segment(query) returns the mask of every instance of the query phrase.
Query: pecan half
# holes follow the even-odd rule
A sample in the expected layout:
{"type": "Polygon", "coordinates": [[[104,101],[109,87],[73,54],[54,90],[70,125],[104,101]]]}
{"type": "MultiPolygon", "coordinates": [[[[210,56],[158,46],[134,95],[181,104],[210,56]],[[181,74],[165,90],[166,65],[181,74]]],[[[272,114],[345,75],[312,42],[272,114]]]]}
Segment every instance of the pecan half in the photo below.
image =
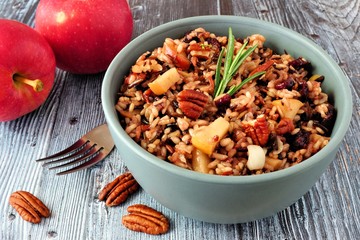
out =
{"type": "Polygon", "coordinates": [[[182,111],[184,115],[190,118],[195,119],[199,118],[205,107],[208,101],[208,96],[201,92],[195,90],[187,89],[180,92],[177,97],[177,100],[179,104],[179,107],[182,111]]]}
{"type": "Polygon", "coordinates": [[[212,46],[208,44],[204,44],[194,43],[189,45],[188,50],[190,53],[190,55],[198,58],[205,59],[209,59],[211,55],[212,54],[211,49],[212,46]]]}
{"type": "Polygon", "coordinates": [[[101,201],[107,200],[105,202],[107,206],[116,206],[124,202],[128,197],[130,195],[134,192],[139,188],[139,184],[137,182],[133,177],[131,173],[128,172],[121,175],[105,186],[100,193],[98,198],[101,201]]]}
{"type": "Polygon", "coordinates": [[[247,136],[248,136],[253,140],[254,144],[262,146],[265,146],[269,138],[270,132],[268,124],[264,115],[261,115],[256,118],[256,120],[249,122],[244,122],[243,121],[242,126],[247,136]]]}
{"type": "Polygon", "coordinates": [[[130,214],[122,217],[122,224],[129,229],[134,231],[143,232],[149,234],[156,235],[166,233],[169,229],[169,222],[167,218],[161,213],[145,205],[141,204],[134,204],[136,205],[129,206],[127,210],[130,214]]]}
{"type": "Polygon", "coordinates": [[[41,221],[41,217],[45,217],[46,218],[50,216],[50,212],[48,208],[43,204],[41,200],[40,200],[32,194],[28,192],[24,191],[17,191],[13,193],[10,196],[9,202],[11,206],[15,208],[15,209],[24,220],[27,221],[34,223],[38,223],[41,221]]]}
{"type": "Polygon", "coordinates": [[[293,120],[285,117],[281,119],[277,126],[276,131],[277,134],[281,135],[292,132],[295,128],[294,123],[293,125],[293,120]]]}

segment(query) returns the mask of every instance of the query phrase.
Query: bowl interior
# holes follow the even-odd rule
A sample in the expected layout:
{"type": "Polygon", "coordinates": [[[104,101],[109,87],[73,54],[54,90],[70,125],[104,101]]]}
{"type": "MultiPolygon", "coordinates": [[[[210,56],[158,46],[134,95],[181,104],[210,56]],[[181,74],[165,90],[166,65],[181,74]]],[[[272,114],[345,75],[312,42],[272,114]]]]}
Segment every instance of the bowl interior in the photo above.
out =
{"type": "Polygon", "coordinates": [[[275,24],[251,18],[231,16],[203,16],[183,19],[168,23],[155,28],[141,35],[128,44],[114,59],[107,71],[104,78],[102,89],[102,102],[107,122],[114,133],[135,152],[139,154],[148,161],[167,171],[170,171],[175,174],[199,180],[200,181],[228,183],[231,184],[245,184],[249,182],[265,181],[291,174],[295,174],[300,171],[311,167],[313,164],[330,157],[331,150],[339,146],[348,128],[352,112],[352,104],[351,93],[347,79],[340,68],[336,63],[325,51],[310,40],[294,31],[275,24]],[[313,64],[314,72],[325,76],[325,80],[322,86],[324,92],[328,93],[337,111],[337,117],[329,144],[319,152],[305,161],[295,166],[282,170],[261,175],[236,177],[237,176],[216,176],[199,173],[183,169],[167,162],[161,161],[154,156],[143,149],[128,136],[121,126],[118,119],[118,115],[114,107],[117,100],[117,94],[123,81],[124,77],[140,55],[162,45],[166,37],[178,38],[183,36],[187,32],[198,27],[202,27],[209,31],[219,35],[227,36],[229,27],[231,27],[236,37],[245,37],[257,33],[262,34],[267,40],[264,44],[281,54],[285,50],[294,57],[304,57],[313,64]]]}

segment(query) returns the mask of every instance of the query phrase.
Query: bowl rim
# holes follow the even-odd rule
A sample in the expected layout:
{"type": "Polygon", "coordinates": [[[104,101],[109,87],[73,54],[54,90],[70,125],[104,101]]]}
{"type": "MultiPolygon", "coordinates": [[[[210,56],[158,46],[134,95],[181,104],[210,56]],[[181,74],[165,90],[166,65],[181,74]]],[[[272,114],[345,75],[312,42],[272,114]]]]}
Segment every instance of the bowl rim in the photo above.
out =
{"type": "Polygon", "coordinates": [[[120,59],[130,53],[132,48],[139,44],[145,39],[153,37],[160,33],[174,28],[174,26],[179,27],[191,25],[198,25],[205,22],[217,22],[228,23],[241,22],[250,25],[262,25],[279,30],[288,37],[293,38],[308,46],[319,55],[323,55],[326,61],[331,67],[342,82],[342,91],[349,94],[346,100],[352,107],[352,97],[348,78],[344,75],[343,71],[332,58],[322,48],[306,37],[295,31],[274,23],[254,18],[240,16],[218,15],[208,15],[204,16],[189,17],[168,22],[153,28],[145,32],[134,39],[120,51],[112,61],[105,74],[102,85],[101,94],[102,103],[107,123],[115,135],[120,138],[122,142],[126,142],[128,147],[135,153],[152,165],[155,165],[164,171],[169,172],[178,176],[203,182],[222,184],[240,184],[257,183],[286,177],[290,175],[299,174],[326,158],[333,149],[337,149],[341,143],[349,127],[352,114],[352,108],[345,108],[341,116],[337,115],[336,121],[340,121],[336,132],[332,134],[332,138],[327,145],[320,151],[306,160],[294,166],[273,172],[258,175],[240,176],[223,176],[206,174],[197,172],[179,167],[171,163],[161,160],[144,149],[133,140],[124,130],[120,124],[114,105],[116,100],[110,98],[110,83],[118,65],[120,59]]]}

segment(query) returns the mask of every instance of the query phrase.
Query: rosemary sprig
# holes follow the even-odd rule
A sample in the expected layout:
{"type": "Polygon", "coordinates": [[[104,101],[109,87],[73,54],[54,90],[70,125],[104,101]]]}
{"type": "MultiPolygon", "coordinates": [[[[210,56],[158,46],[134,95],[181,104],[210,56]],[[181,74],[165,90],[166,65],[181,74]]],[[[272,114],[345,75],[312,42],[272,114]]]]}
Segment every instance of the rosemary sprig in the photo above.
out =
{"type": "Polygon", "coordinates": [[[263,71],[256,73],[252,75],[244,80],[239,84],[235,86],[232,86],[227,93],[231,96],[233,95],[242,88],[245,84],[258,77],[264,74],[265,72],[266,71],[263,71]]]}
{"type": "Polygon", "coordinates": [[[221,69],[222,59],[224,55],[225,51],[225,48],[223,47],[219,55],[219,57],[217,63],[215,75],[215,89],[214,93],[216,93],[216,89],[218,89],[220,84],[221,78],[221,71],[220,71],[221,69]]]}
{"type": "MultiPolygon", "coordinates": [[[[234,54],[235,38],[232,32],[232,28],[229,28],[228,44],[226,49],[223,47],[220,53],[217,63],[215,77],[215,85],[214,98],[215,98],[224,93],[229,83],[238,70],[241,65],[245,60],[257,47],[257,45],[252,46],[246,50],[245,49],[249,41],[246,40],[234,58],[233,55],[234,54]],[[226,53],[224,63],[224,71],[221,79],[221,74],[222,60],[226,50],[226,53]]],[[[243,81],[239,85],[231,87],[227,92],[230,96],[234,94],[244,85],[248,82],[257,77],[261,76],[265,72],[259,72],[247,78],[243,81]]]]}

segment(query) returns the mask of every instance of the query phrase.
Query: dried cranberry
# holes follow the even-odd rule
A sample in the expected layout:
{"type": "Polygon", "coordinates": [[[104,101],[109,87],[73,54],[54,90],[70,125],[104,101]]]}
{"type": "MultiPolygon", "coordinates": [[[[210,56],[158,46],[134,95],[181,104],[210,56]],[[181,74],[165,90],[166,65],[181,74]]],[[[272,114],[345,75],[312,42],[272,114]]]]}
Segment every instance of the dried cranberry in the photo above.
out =
{"type": "Polygon", "coordinates": [[[227,108],[230,104],[231,100],[231,96],[228,94],[224,94],[219,97],[220,98],[215,99],[215,104],[218,108],[223,109],[227,108]]]}
{"type": "Polygon", "coordinates": [[[215,38],[207,38],[206,40],[208,43],[209,44],[214,47],[220,50],[221,48],[222,47],[220,42],[215,38]]]}
{"type": "Polygon", "coordinates": [[[295,151],[301,149],[305,149],[307,146],[309,142],[310,136],[310,132],[304,131],[306,130],[301,129],[299,132],[293,135],[288,135],[287,137],[287,141],[289,142],[291,151],[295,151]]]}
{"type": "Polygon", "coordinates": [[[282,81],[280,82],[275,85],[275,89],[280,90],[284,89],[291,90],[292,90],[293,86],[295,85],[295,81],[290,77],[288,78],[284,81],[282,81]]]}
{"type": "Polygon", "coordinates": [[[323,125],[327,127],[327,128],[331,130],[332,129],[336,119],[336,111],[333,105],[329,104],[328,105],[328,111],[326,116],[322,122],[323,125]]]}
{"type": "Polygon", "coordinates": [[[305,102],[303,107],[302,108],[304,111],[305,112],[300,115],[301,119],[301,121],[308,121],[313,118],[314,113],[314,109],[313,108],[310,104],[309,102],[305,102]]]}
{"type": "Polygon", "coordinates": [[[309,67],[310,63],[310,62],[306,60],[302,57],[300,57],[298,58],[293,60],[289,62],[289,65],[293,67],[298,70],[298,69],[302,68],[306,68],[309,67]]]}
{"type": "Polygon", "coordinates": [[[266,145],[266,148],[267,146],[269,152],[273,150],[274,150],[278,149],[277,136],[275,133],[270,133],[268,141],[266,145]]]}
{"type": "Polygon", "coordinates": [[[301,94],[301,98],[304,100],[306,100],[308,98],[309,90],[307,84],[307,82],[303,80],[299,80],[298,83],[298,87],[297,91],[301,94]]]}

